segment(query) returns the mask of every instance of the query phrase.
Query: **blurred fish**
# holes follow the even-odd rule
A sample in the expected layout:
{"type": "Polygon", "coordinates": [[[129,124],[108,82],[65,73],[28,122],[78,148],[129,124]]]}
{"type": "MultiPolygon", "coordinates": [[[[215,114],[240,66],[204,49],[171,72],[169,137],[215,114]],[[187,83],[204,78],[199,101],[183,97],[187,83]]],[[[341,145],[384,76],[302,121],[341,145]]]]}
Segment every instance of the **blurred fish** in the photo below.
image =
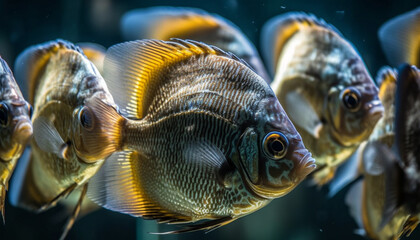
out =
{"type": "Polygon", "coordinates": [[[409,235],[415,229],[419,222],[420,204],[420,154],[419,150],[420,116],[420,71],[413,66],[405,65],[400,67],[398,74],[390,68],[384,68],[379,76],[382,78],[379,97],[383,102],[385,109],[384,117],[379,121],[367,143],[362,150],[362,164],[363,180],[359,181],[350,191],[346,198],[346,202],[350,207],[352,215],[356,218],[359,226],[363,228],[368,236],[373,239],[397,239],[405,234],[409,235]]]}
{"type": "Polygon", "coordinates": [[[373,128],[383,113],[383,107],[377,96],[378,90],[370,76],[361,58],[354,48],[334,27],[311,15],[293,12],[275,17],[265,24],[262,31],[262,50],[270,71],[276,75],[271,86],[285,110],[301,135],[305,144],[317,160],[318,169],[314,174],[314,180],[319,184],[324,184],[333,178],[337,166],[344,162],[357,148],[360,143],[368,138],[373,128]]]}
{"type": "Polygon", "coordinates": [[[25,101],[19,88],[15,80],[12,72],[5,61],[0,56],[0,210],[4,221],[4,208],[6,192],[8,189],[8,183],[16,164],[32,134],[32,126],[30,118],[32,111],[31,105],[25,101]]]}
{"type": "Polygon", "coordinates": [[[19,166],[21,176],[16,176],[12,186],[11,203],[28,209],[40,211],[52,206],[75,189],[82,186],[83,188],[80,200],[75,208],[74,213],[63,236],[69,228],[77,214],[89,180],[103,164],[105,158],[119,148],[119,143],[115,142],[115,135],[119,134],[116,122],[104,115],[98,116],[96,110],[89,105],[93,102],[99,101],[111,109],[107,112],[116,111],[114,102],[103,79],[94,65],[90,62],[79,48],[68,42],[62,40],[58,40],[34,46],[27,49],[16,59],[16,77],[19,82],[27,82],[29,86],[29,100],[35,106],[33,115],[34,137],[31,143],[31,154],[27,154],[29,159],[24,160],[25,164],[19,166]]]}
{"type": "Polygon", "coordinates": [[[103,73],[103,62],[105,57],[106,49],[105,47],[99,44],[95,43],[78,43],[77,45],[81,48],[86,57],[92,62],[99,71],[102,75],[103,73]]]}
{"type": "Polygon", "coordinates": [[[205,220],[170,233],[212,229],[225,225],[266,205],[273,199],[285,195],[297,186],[315,167],[314,160],[303,144],[300,136],[286,115],[273,92],[264,80],[249,68],[245,62],[217,48],[196,41],[175,39],[171,41],[150,40],[127,42],[113,46],[107,52],[104,64],[104,77],[121,111],[127,118],[122,121],[123,134],[122,141],[125,151],[113,154],[90,182],[88,196],[95,202],[111,210],[168,223],[188,223],[205,220]]]}
{"type": "Polygon", "coordinates": [[[261,77],[267,81],[270,79],[259,55],[254,45],[238,27],[230,21],[216,14],[210,14],[203,10],[192,8],[162,7],[152,7],[150,8],[131,10],[124,15],[121,21],[121,25],[123,37],[127,40],[148,39],[170,40],[172,38],[190,39],[202,42],[216,46],[227,52],[231,52],[240,58],[244,59],[261,77]]]}
{"type": "Polygon", "coordinates": [[[381,26],[378,32],[379,39],[383,50],[388,61],[394,68],[404,63],[408,63],[420,67],[420,6],[418,8],[393,18],[381,26]]]}

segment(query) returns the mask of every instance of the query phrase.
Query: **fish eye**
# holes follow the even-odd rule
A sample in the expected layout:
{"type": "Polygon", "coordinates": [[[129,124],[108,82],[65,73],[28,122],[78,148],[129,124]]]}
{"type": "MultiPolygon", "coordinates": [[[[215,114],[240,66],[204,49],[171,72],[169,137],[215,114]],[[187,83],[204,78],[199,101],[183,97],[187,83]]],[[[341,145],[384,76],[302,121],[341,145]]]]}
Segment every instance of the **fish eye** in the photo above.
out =
{"type": "Polygon", "coordinates": [[[263,148],[266,155],[271,158],[275,159],[279,159],[284,158],[285,154],[286,155],[289,143],[285,135],[279,132],[269,132],[265,137],[263,141],[263,148]]]}
{"type": "Polygon", "coordinates": [[[28,114],[29,118],[31,118],[33,114],[33,107],[29,104],[27,104],[28,110],[28,114]]]}
{"type": "Polygon", "coordinates": [[[78,115],[78,118],[81,124],[84,128],[88,130],[92,130],[94,125],[94,121],[92,112],[91,111],[88,107],[83,107],[80,111],[78,115]]]}
{"type": "Polygon", "coordinates": [[[1,102],[0,105],[0,125],[3,126],[7,126],[9,118],[9,109],[7,105],[5,103],[1,102]]]}
{"type": "Polygon", "coordinates": [[[361,95],[359,91],[355,88],[353,87],[349,87],[342,92],[342,96],[341,98],[343,103],[345,107],[352,111],[356,111],[359,109],[361,101],[361,95]]]}

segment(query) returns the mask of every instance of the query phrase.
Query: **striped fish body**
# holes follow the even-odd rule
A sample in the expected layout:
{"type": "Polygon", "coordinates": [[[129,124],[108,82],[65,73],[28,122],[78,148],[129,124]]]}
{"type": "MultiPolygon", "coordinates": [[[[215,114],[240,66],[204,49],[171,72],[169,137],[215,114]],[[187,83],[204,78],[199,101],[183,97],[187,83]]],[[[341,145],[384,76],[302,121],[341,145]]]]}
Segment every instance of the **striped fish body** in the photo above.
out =
{"type": "Polygon", "coordinates": [[[170,42],[149,40],[124,43],[110,48],[107,53],[104,66],[106,81],[121,110],[127,117],[123,134],[123,144],[125,152],[113,155],[93,179],[88,194],[94,201],[109,209],[162,222],[179,223],[210,219],[210,221],[190,227],[181,231],[208,229],[221,226],[262,207],[275,198],[287,194],[314,168],[314,162],[309,153],[304,147],[299,136],[269,86],[243,62],[232,55],[199,42],[178,40],[170,42]],[[265,145],[275,140],[280,145],[265,145]]]}
{"type": "Polygon", "coordinates": [[[3,218],[4,216],[4,202],[9,180],[12,174],[18,159],[21,155],[27,143],[32,135],[32,125],[30,119],[32,108],[24,99],[11,71],[6,62],[0,57],[0,208],[3,218]]]}
{"type": "Polygon", "coordinates": [[[32,120],[35,127],[34,136],[31,142],[31,151],[25,165],[22,165],[22,176],[16,182],[16,189],[13,200],[14,204],[33,210],[42,210],[51,206],[74,189],[86,183],[96,172],[103,163],[105,157],[111,153],[113,144],[106,141],[106,135],[102,121],[88,105],[89,101],[93,101],[97,99],[115,107],[113,100],[102,77],[92,63],[87,59],[79,48],[68,42],[61,40],[57,40],[29,48],[18,57],[16,64],[21,82],[27,82],[29,86],[29,99],[35,106],[32,120]]]}

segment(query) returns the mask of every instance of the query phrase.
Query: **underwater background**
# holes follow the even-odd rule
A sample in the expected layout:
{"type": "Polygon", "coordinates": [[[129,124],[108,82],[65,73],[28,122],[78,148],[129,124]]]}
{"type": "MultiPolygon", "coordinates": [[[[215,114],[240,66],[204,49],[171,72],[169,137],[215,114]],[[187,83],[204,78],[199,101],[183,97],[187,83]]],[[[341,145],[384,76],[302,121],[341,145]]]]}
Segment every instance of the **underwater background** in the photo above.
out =
{"type": "MultiPolygon", "coordinates": [[[[335,26],[357,48],[374,78],[378,70],[387,63],[378,41],[377,30],[388,19],[411,10],[419,6],[420,1],[408,0],[385,0],[381,1],[363,0],[291,0],[287,1],[271,0],[240,1],[236,0],[185,0],[181,1],[169,0],[146,0],[128,1],[106,0],[78,0],[32,1],[0,0],[0,54],[12,68],[17,55],[28,46],[59,38],[65,39],[75,43],[82,42],[95,42],[107,47],[123,41],[119,29],[120,18],[128,10],[153,6],[179,6],[200,8],[211,13],[216,13],[230,20],[242,29],[249,39],[259,48],[259,39],[261,27],[271,17],[291,11],[300,11],[312,13],[335,26]]],[[[79,218],[66,239],[290,239],[294,240],[331,239],[365,239],[354,233],[358,226],[349,215],[348,209],[344,202],[345,189],[333,198],[328,198],[326,188],[319,189],[305,181],[289,194],[274,201],[260,210],[209,233],[200,232],[168,236],[152,235],[147,233],[172,230],[174,226],[158,225],[153,221],[147,221],[102,209],[79,218]]],[[[6,203],[6,225],[0,225],[0,239],[58,239],[69,213],[65,208],[59,206],[41,214],[37,214],[16,208],[6,203]]],[[[420,239],[420,230],[416,229],[408,239],[420,239]]]]}

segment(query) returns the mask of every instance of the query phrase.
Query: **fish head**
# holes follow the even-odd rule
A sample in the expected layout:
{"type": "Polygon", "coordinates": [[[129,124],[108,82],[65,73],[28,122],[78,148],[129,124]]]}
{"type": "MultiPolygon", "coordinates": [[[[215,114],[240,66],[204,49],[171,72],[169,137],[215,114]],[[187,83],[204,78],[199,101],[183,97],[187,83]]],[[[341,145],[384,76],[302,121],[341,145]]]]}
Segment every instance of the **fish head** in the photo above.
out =
{"type": "Polygon", "coordinates": [[[330,135],[337,143],[343,146],[352,146],[357,145],[368,138],[372,132],[376,124],[382,117],[384,113],[384,108],[378,96],[378,89],[367,72],[364,68],[359,68],[357,73],[353,70],[351,74],[340,74],[339,76],[343,78],[355,78],[358,80],[341,80],[342,83],[349,82],[352,84],[341,85],[337,85],[330,88],[326,97],[326,111],[325,115],[331,126],[331,130],[330,135]]]}
{"type": "Polygon", "coordinates": [[[72,121],[73,133],[73,146],[78,157],[82,159],[84,162],[91,163],[104,159],[120,148],[121,128],[123,119],[119,114],[116,108],[107,93],[103,92],[97,92],[87,99],[73,111],[72,121]]]}
{"type": "Polygon", "coordinates": [[[248,127],[241,136],[238,146],[241,164],[245,181],[251,190],[260,197],[267,198],[274,198],[282,196],[286,194],[296,187],[307,175],[315,169],[315,160],[311,157],[311,153],[306,149],[299,134],[286,114],[276,97],[272,97],[261,102],[256,113],[256,126],[248,127]]]}
{"type": "Polygon", "coordinates": [[[0,147],[0,159],[7,161],[21,155],[25,147],[32,135],[33,131],[32,125],[30,117],[32,114],[32,108],[30,104],[23,100],[17,100],[13,101],[0,101],[0,130],[1,134],[0,147]]]}

